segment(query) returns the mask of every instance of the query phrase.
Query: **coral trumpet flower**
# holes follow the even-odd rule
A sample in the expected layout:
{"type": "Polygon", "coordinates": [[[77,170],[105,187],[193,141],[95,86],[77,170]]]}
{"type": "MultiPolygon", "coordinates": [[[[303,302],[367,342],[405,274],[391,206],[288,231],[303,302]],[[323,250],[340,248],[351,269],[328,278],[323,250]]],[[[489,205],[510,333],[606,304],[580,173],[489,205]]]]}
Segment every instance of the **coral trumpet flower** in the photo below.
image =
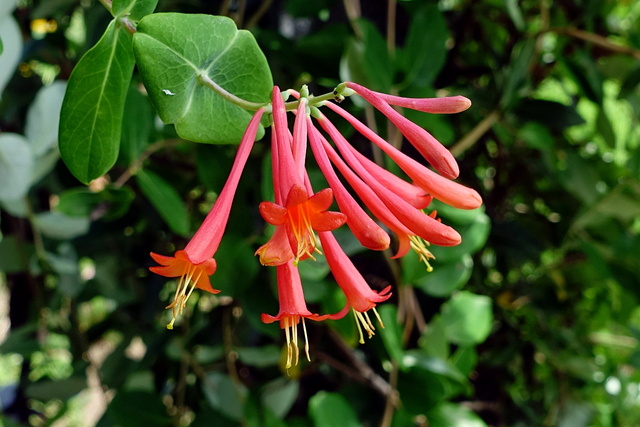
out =
{"type": "Polygon", "coordinates": [[[298,331],[298,324],[302,322],[302,326],[305,342],[305,351],[307,360],[310,360],[307,332],[304,320],[309,319],[319,321],[329,318],[337,318],[339,317],[328,315],[320,315],[312,313],[308,310],[305,301],[299,272],[292,262],[288,262],[276,267],[277,283],[280,308],[278,313],[275,317],[264,313],[261,316],[261,320],[267,324],[278,321],[281,329],[285,330],[287,350],[286,369],[298,363],[299,353],[299,349],[297,341],[298,331]]]}
{"type": "Polygon", "coordinates": [[[376,304],[387,300],[391,295],[389,285],[379,293],[372,290],[348,257],[344,252],[335,238],[330,232],[322,232],[319,236],[327,261],[336,281],[346,296],[348,302],[347,311],[350,306],[354,313],[360,336],[360,343],[364,343],[362,329],[365,329],[370,339],[375,333],[375,328],[366,311],[372,310],[376,316],[380,325],[384,328],[382,321],[375,309],[376,304]]]}
{"type": "Polygon", "coordinates": [[[172,329],[177,316],[181,314],[189,298],[195,287],[213,293],[220,292],[211,287],[208,277],[215,273],[216,263],[213,257],[219,246],[227,224],[233,200],[241,175],[254,143],[257,131],[264,109],[260,108],[254,115],[249,124],[240,143],[232,169],[227,180],[214,205],[202,224],[184,250],[178,250],[172,258],[151,252],[151,256],[160,266],[151,266],[149,270],[164,277],[180,277],[173,302],[166,308],[172,308],[172,319],[167,328],[172,329]]]}
{"type": "MultiPolygon", "coordinates": [[[[295,184],[290,190],[284,207],[271,202],[262,202],[259,207],[260,213],[267,222],[273,225],[284,227],[291,247],[295,265],[301,260],[308,258],[313,258],[313,253],[317,251],[317,244],[314,231],[330,231],[344,224],[347,216],[340,212],[333,212],[327,211],[333,201],[333,193],[331,189],[327,188],[309,197],[306,189],[295,184]]],[[[272,263],[262,256],[268,249],[268,245],[277,245],[279,237],[274,233],[273,238],[257,251],[261,256],[261,262],[265,265],[278,265],[281,263],[272,263]]]]}

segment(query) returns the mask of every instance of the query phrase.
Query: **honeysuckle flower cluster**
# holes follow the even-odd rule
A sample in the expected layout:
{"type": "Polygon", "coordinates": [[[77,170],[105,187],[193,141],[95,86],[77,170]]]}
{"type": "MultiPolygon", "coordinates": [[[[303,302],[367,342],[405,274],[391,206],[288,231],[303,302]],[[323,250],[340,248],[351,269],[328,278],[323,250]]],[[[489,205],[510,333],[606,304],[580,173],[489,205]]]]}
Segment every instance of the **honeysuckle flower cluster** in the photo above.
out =
{"type": "Polygon", "coordinates": [[[430,270],[429,260],[433,258],[428,245],[453,246],[462,242],[459,233],[440,221],[434,212],[424,212],[434,198],[459,209],[473,209],[481,206],[482,200],[476,191],[453,181],[459,174],[458,164],[452,154],[429,133],[400,114],[393,106],[440,114],[458,113],[465,110],[472,104],[463,96],[414,99],[378,93],[352,82],[339,84],[331,96],[313,97],[304,86],[301,92],[289,90],[282,94],[277,86],[273,88],[271,103],[258,108],[246,129],[228,178],[213,207],[189,243],[171,257],[150,253],[159,266],[150,267],[151,271],[163,276],[179,278],[173,301],[167,308],[172,310],[172,321],[166,326],[171,330],[195,288],[214,293],[220,292],[211,286],[210,278],[216,271],[215,255],[224,233],[239,180],[253,146],[261,118],[270,114],[273,182],[273,201],[263,201],[258,208],[264,220],[275,227],[273,234],[256,252],[262,265],[275,267],[280,310],[275,316],[263,313],[262,322],[277,322],[285,332],[287,351],[286,367],[299,363],[298,326],[303,328],[305,355],[310,358],[305,320],[338,319],[353,311],[358,327],[361,343],[376,332],[369,311],[376,317],[380,326],[384,327],[375,306],[391,297],[390,286],[379,292],[372,290],[337,241],[332,232],[345,224],[364,247],[378,251],[390,248],[392,232],[397,242],[396,259],[413,249],[430,270]],[[337,283],[346,296],[347,304],[339,313],[322,315],[310,312],[305,303],[298,264],[324,255],[337,283]],[[400,151],[338,105],[345,97],[358,94],[388,118],[437,172],[400,151]],[[356,150],[321,111],[321,106],[332,110],[394,161],[413,182],[408,182],[388,171],[356,150]],[[330,187],[313,189],[305,166],[309,148],[330,187]],[[339,178],[338,171],[360,200],[356,200],[339,178]],[[289,129],[287,115],[291,111],[295,116],[293,128],[289,129]],[[330,210],[335,199],[338,210],[330,210]],[[284,103],[291,96],[293,101],[284,103]]]}

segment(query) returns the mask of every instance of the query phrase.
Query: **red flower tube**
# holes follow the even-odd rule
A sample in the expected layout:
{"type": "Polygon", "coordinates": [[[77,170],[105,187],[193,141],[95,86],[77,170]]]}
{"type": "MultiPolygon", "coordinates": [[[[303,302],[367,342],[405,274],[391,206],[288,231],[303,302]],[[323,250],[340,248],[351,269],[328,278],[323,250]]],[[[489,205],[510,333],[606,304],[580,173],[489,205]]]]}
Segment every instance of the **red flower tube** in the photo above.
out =
{"type": "Polygon", "coordinates": [[[255,113],[248,126],[240,143],[232,169],[227,180],[214,205],[202,224],[184,249],[178,251],[171,257],[151,253],[151,257],[160,265],[149,267],[150,271],[165,277],[180,277],[173,302],[165,308],[172,308],[172,320],[166,327],[171,330],[177,317],[182,313],[191,294],[196,287],[205,291],[213,293],[221,292],[212,287],[209,278],[216,271],[216,263],[213,257],[219,246],[227,224],[233,200],[239,180],[254,143],[257,131],[264,109],[261,108],[255,113]]]}

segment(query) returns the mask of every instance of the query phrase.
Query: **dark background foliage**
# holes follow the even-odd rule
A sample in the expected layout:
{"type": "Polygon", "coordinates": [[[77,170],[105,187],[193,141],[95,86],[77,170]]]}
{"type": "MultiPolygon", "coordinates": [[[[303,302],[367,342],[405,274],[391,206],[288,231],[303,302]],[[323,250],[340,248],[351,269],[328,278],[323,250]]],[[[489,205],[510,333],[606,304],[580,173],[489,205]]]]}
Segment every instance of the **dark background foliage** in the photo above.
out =
{"type": "MultiPolygon", "coordinates": [[[[445,221],[459,229],[465,241],[459,248],[435,248],[434,272],[428,274],[412,255],[396,262],[387,255],[360,250],[346,234],[339,237],[374,290],[393,284],[394,299],[378,307],[387,328],[360,346],[352,319],[308,325],[312,360],[285,371],[280,328],[260,323],[259,313],[277,313],[272,269],[261,268],[252,253],[266,238],[256,205],[269,197],[268,144],[258,143],[245,170],[224,241],[216,256],[219,268],[213,279],[221,295],[195,294],[175,331],[166,331],[167,315],[163,308],[176,284],[148,273],[150,251],[168,254],[184,245],[207,213],[226,177],[236,148],[191,143],[177,138],[173,127],[159,123],[136,74],[127,99],[119,160],[109,173],[84,187],[69,173],[56,150],[57,120],[66,80],[82,55],[97,41],[112,17],[98,1],[20,0],[16,8],[0,5],[0,92],[0,319],[0,425],[136,425],[277,425],[582,426],[634,426],[640,424],[640,311],[636,308],[640,293],[640,134],[638,126],[640,106],[640,4],[636,1],[569,0],[313,1],[160,1],[156,11],[225,14],[253,33],[268,60],[276,84],[285,88],[308,84],[314,94],[326,93],[342,80],[351,79],[376,90],[410,96],[465,95],[474,102],[469,111],[447,117],[404,112],[446,144],[461,162],[461,182],[481,192],[485,208],[468,213],[435,206],[445,221]]],[[[322,259],[301,265],[308,303],[320,312],[337,311],[343,302],[322,259]]],[[[350,99],[344,103],[391,141],[402,142],[398,134],[363,104],[350,99]]],[[[354,136],[351,142],[375,157],[376,153],[354,136]]]]}

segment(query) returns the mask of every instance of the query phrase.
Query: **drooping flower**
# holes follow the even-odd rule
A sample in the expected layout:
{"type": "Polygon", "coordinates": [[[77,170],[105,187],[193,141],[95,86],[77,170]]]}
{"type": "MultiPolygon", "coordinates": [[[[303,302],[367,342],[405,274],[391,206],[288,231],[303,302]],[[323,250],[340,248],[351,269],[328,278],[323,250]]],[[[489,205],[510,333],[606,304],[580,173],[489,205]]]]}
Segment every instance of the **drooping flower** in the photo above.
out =
{"type": "Polygon", "coordinates": [[[205,291],[216,293],[221,292],[212,287],[209,278],[216,270],[216,263],[213,258],[219,246],[227,224],[233,200],[239,180],[254,143],[261,118],[265,110],[261,107],[254,115],[249,124],[240,143],[230,174],[214,205],[199,228],[184,249],[178,251],[171,257],[151,253],[151,257],[161,266],[151,266],[149,270],[164,277],[180,277],[172,303],[165,308],[172,308],[172,320],[166,327],[171,330],[177,318],[182,313],[191,294],[196,287],[205,291]]]}
{"type": "Polygon", "coordinates": [[[306,190],[304,162],[307,135],[304,103],[300,103],[292,137],[290,142],[289,133],[286,127],[286,111],[278,88],[274,87],[272,99],[274,126],[272,136],[272,152],[274,177],[275,203],[267,201],[261,203],[259,207],[260,212],[265,221],[282,229],[276,231],[268,242],[256,251],[263,265],[281,265],[292,259],[295,266],[301,260],[313,258],[313,254],[317,249],[315,231],[330,231],[342,225],[346,220],[345,213],[328,211],[333,201],[333,193],[331,189],[325,189],[315,194],[311,194],[306,190]],[[284,237],[288,239],[291,251],[289,252],[283,242],[284,237]]]}
{"type": "MultiPolygon", "coordinates": [[[[331,232],[321,232],[319,236],[327,261],[337,283],[345,294],[348,303],[345,309],[351,308],[354,314],[360,337],[359,342],[364,344],[364,339],[362,329],[364,329],[370,339],[375,333],[375,328],[368,315],[368,311],[373,311],[381,327],[384,328],[382,321],[375,308],[377,303],[386,301],[391,295],[390,290],[391,286],[388,286],[379,293],[372,290],[362,276],[342,249],[337,241],[331,232]]],[[[344,311],[337,315],[343,314],[344,311]]]]}
{"type": "Polygon", "coordinates": [[[310,361],[307,331],[306,330],[305,319],[309,319],[319,321],[329,318],[340,318],[335,315],[322,315],[311,313],[308,309],[304,298],[300,276],[297,267],[293,265],[293,261],[289,261],[276,267],[278,296],[280,308],[278,313],[275,317],[264,313],[261,316],[261,320],[267,324],[278,321],[281,329],[285,330],[286,343],[287,347],[287,355],[286,368],[290,368],[293,364],[297,364],[299,356],[298,335],[298,326],[301,322],[305,342],[304,346],[306,357],[310,361]]]}
{"type": "MultiPolygon", "coordinates": [[[[294,265],[307,258],[313,258],[313,252],[318,250],[315,235],[315,231],[329,231],[339,227],[346,221],[346,217],[343,213],[327,211],[333,201],[333,193],[331,189],[327,188],[309,197],[307,191],[301,186],[295,185],[290,189],[284,207],[271,202],[262,202],[259,207],[260,212],[265,221],[275,226],[284,227],[292,252],[294,265]]],[[[269,245],[273,243],[271,240],[256,252],[261,255],[261,262],[265,265],[278,265],[289,260],[287,259],[271,262],[267,258],[263,259],[262,253],[268,253],[269,245]]],[[[276,242],[282,238],[280,233],[277,237],[274,233],[276,242]]]]}

